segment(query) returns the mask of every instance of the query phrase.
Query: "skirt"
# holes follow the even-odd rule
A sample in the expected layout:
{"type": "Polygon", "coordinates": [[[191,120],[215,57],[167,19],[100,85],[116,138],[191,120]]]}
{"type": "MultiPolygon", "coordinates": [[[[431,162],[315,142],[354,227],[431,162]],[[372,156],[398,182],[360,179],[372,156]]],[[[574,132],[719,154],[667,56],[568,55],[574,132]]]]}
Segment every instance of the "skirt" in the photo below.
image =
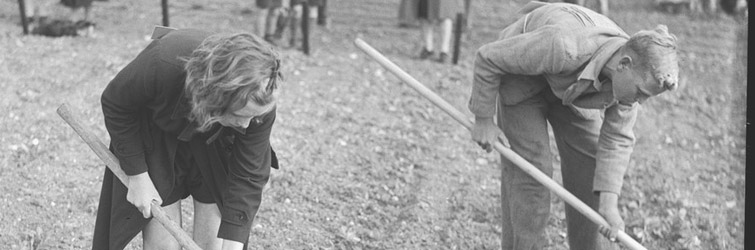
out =
{"type": "Polygon", "coordinates": [[[63,4],[63,5],[71,8],[90,7],[92,4],[93,0],[61,0],[61,4],[63,4]]]}
{"type": "Polygon", "coordinates": [[[402,0],[399,7],[399,19],[403,22],[410,22],[416,20],[420,20],[437,21],[445,19],[451,19],[455,18],[457,13],[463,12],[463,4],[458,0],[402,0]]]}

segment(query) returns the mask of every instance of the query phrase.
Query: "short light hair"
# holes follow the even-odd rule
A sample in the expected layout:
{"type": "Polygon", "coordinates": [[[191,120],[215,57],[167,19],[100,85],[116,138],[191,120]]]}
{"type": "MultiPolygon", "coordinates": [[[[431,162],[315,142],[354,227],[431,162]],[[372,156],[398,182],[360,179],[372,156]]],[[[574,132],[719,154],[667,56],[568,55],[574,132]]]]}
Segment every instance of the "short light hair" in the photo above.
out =
{"type": "Polygon", "coordinates": [[[637,54],[636,62],[639,66],[638,70],[648,72],[660,83],[659,89],[664,90],[675,90],[678,86],[678,79],[679,69],[677,55],[677,38],[668,32],[668,28],[664,25],[658,25],[654,30],[643,30],[638,32],[631,36],[626,46],[637,54]]]}
{"type": "Polygon", "coordinates": [[[245,107],[250,100],[259,105],[266,105],[274,101],[273,93],[277,86],[277,82],[281,79],[279,54],[273,47],[258,37],[248,33],[238,33],[233,35],[218,34],[207,37],[193,52],[190,57],[186,58],[185,70],[187,74],[185,88],[192,107],[189,119],[198,123],[198,131],[206,131],[221,120],[223,116],[245,107]]]}

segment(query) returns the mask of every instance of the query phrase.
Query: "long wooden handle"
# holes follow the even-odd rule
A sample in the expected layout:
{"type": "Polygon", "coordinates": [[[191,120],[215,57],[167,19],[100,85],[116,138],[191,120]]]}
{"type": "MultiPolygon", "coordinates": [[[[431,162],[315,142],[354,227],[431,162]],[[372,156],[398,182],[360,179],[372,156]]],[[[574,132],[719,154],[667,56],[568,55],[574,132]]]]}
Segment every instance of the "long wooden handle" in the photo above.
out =
{"type": "MultiPolygon", "coordinates": [[[[106,165],[123,184],[128,183],[128,177],[121,168],[118,160],[94,134],[91,129],[84,127],[81,119],[71,109],[66,102],[57,109],[57,113],[64,119],[85,142],[106,165]]],[[[153,200],[151,206],[151,211],[153,218],[157,219],[176,239],[185,249],[194,250],[202,250],[178,224],[171,220],[157,201],[153,200]]]]}
{"type": "MultiPolygon", "coordinates": [[[[609,227],[608,223],[602,216],[549,177],[543,173],[530,163],[510,149],[506,147],[499,142],[495,142],[494,148],[505,157],[546,187],[560,198],[598,225],[609,227]]],[[[465,115],[403,70],[361,39],[357,38],[354,42],[356,46],[400,79],[447,113],[454,119],[468,129],[472,129],[473,123],[465,115]]],[[[630,249],[639,250],[647,250],[644,247],[620,229],[617,239],[630,249]]]]}

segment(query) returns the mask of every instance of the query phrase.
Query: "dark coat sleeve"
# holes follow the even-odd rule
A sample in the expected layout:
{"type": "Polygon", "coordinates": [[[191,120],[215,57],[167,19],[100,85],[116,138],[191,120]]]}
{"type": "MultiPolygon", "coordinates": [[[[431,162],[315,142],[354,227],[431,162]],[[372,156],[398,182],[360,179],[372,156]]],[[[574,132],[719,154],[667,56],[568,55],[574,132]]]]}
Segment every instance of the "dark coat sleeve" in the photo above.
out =
{"type": "Polygon", "coordinates": [[[106,127],[111,138],[111,146],[115,155],[119,160],[122,168],[127,175],[135,175],[146,172],[148,168],[145,158],[145,151],[140,122],[142,122],[147,109],[147,105],[155,98],[157,91],[155,82],[158,62],[154,57],[156,42],[153,42],[122,70],[117,75],[108,85],[101,96],[102,109],[106,127]]]}
{"type": "Polygon", "coordinates": [[[223,205],[221,209],[222,220],[217,237],[246,243],[249,236],[253,219],[260,206],[263,188],[269,179],[272,159],[272,152],[270,144],[270,134],[276,115],[275,109],[262,117],[262,123],[250,125],[244,133],[236,133],[232,149],[232,154],[228,163],[227,188],[221,191],[223,198],[223,205]]]}

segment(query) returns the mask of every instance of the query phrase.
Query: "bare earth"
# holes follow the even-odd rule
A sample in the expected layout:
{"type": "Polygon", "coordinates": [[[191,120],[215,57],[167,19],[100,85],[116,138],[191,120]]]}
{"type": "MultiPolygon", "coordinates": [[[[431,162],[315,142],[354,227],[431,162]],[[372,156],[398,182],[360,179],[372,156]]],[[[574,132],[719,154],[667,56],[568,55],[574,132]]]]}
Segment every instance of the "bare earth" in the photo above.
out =
{"type": "MultiPolygon", "coordinates": [[[[470,141],[468,131],[352,46],[354,38],[362,38],[466,114],[466,103],[471,85],[471,69],[475,48],[495,39],[499,31],[518,16],[514,13],[526,1],[473,0],[471,30],[465,36],[459,65],[416,60],[421,44],[419,29],[397,27],[398,0],[330,0],[331,28],[312,26],[312,52],[309,57],[292,48],[282,48],[285,76],[272,143],[281,160],[281,170],[274,171],[251,234],[251,249],[500,249],[499,156],[485,153],[470,141]]],[[[147,36],[161,19],[158,1],[136,0],[95,2],[93,18],[97,23],[95,38],[52,38],[22,35],[16,1],[0,1],[0,212],[0,249],[89,249],[104,165],[54,111],[62,102],[70,102],[105,143],[109,140],[102,121],[99,95],[110,79],[148,44],[147,36]]],[[[649,249],[744,249],[746,65],[747,21],[723,15],[689,14],[665,14],[653,8],[651,0],[634,1],[611,1],[611,17],[630,34],[663,23],[679,38],[683,83],[679,91],[663,94],[645,103],[636,130],[638,140],[619,203],[630,234],[649,249]]],[[[230,0],[214,1],[171,1],[171,23],[178,28],[198,28],[225,32],[254,31],[253,1],[230,0]]],[[[563,203],[554,196],[548,249],[566,249],[563,203]]],[[[184,201],[184,227],[191,231],[191,205],[184,201]]],[[[139,237],[126,249],[140,249],[139,237]]]]}

